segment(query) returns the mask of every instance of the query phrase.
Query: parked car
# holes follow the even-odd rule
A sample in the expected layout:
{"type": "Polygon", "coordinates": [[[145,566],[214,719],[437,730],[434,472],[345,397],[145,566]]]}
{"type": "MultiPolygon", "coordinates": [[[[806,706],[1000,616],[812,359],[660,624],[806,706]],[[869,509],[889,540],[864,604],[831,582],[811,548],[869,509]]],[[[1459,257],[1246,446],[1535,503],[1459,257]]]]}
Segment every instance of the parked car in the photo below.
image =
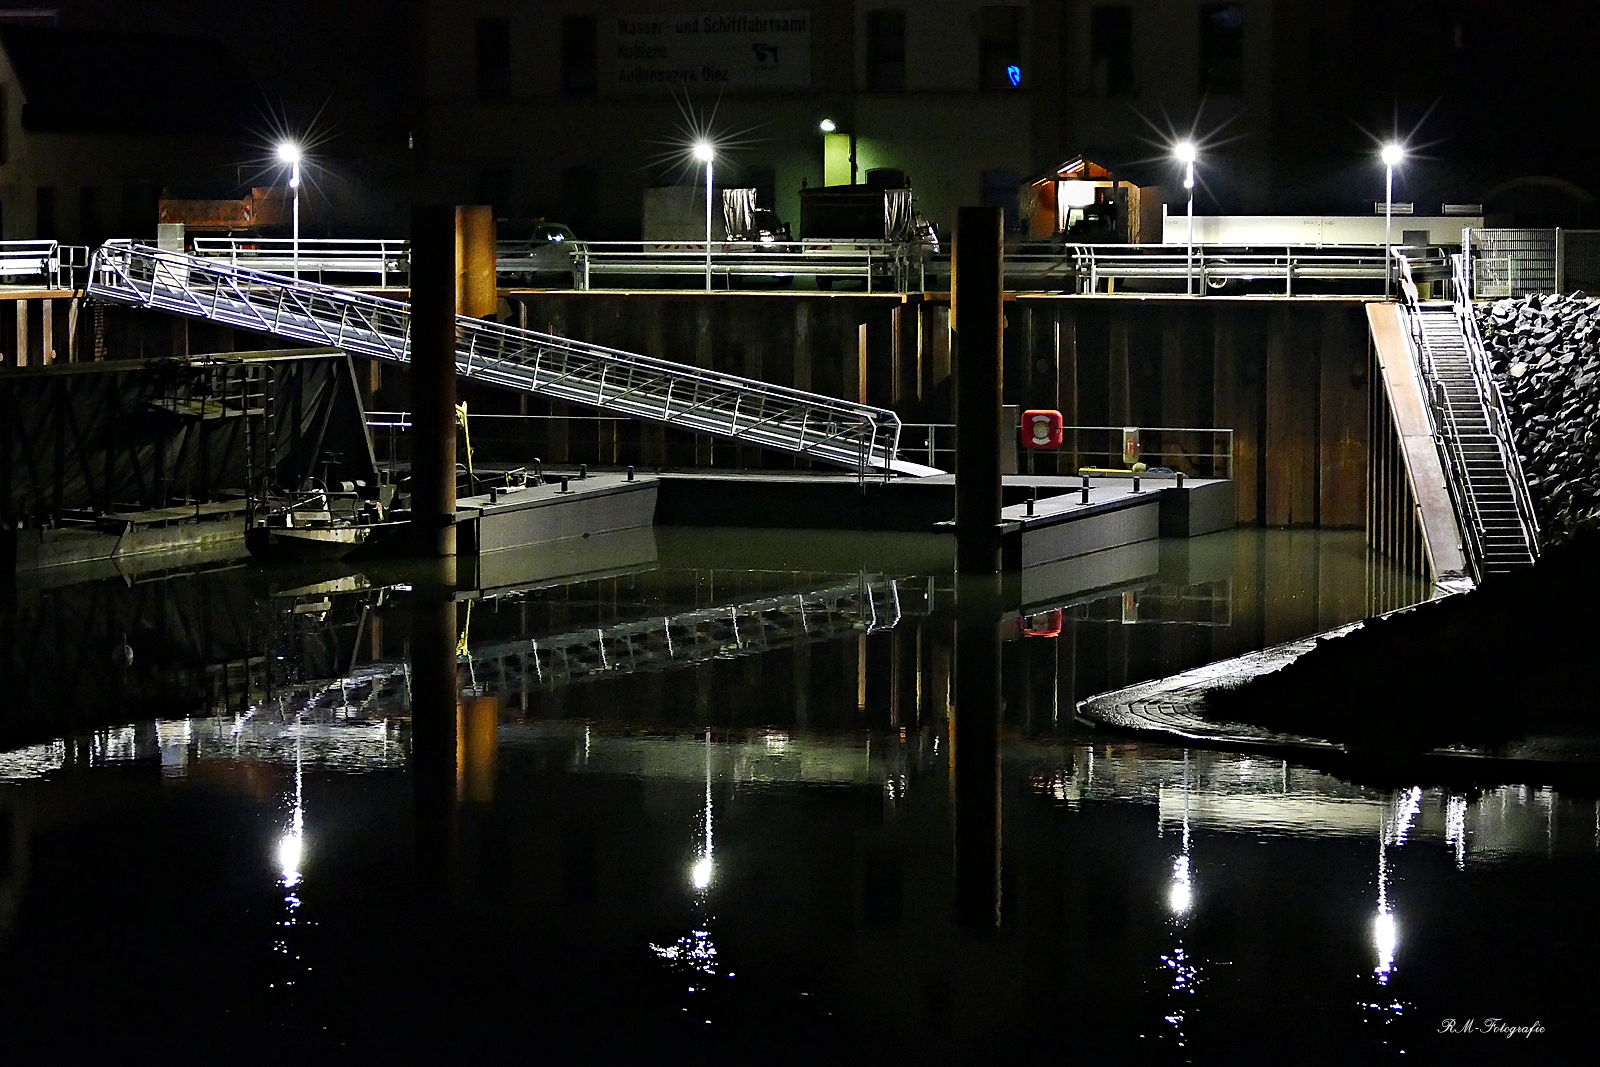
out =
{"type": "MultiPolygon", "coordinates": [[[[500,276],[532,284],[560,277],[568,286],[573,283],[575,251],[579,246],[576,236],[570,228],[562,224],[541,222],[528,229],[526,236],[513,236],[497,241],[497,271],[500,276]]],[[[507,227],[514,233],[514,227],[507,227]]]]}

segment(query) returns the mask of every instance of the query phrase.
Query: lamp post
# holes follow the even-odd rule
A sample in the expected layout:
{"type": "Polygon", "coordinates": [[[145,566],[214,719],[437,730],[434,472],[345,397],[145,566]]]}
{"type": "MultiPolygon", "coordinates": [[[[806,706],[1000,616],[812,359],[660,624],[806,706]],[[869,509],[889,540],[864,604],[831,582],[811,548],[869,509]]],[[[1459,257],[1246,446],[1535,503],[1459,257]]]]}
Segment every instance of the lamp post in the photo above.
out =
{"type": "Polygon", "coordinates": [[[1186,295],[1194,295],[1194,208],[1195,166],[1197,151],[1195,145],[1189,141],[1183,141],[1174,146],[1174,156],[1185,165],[1184,187],[1187,192],[1187,233],[1186,272],[1186,295]]]}
{"type": "Polygon", "coordinates": [[[298,280],[299,244],[299,192],[301,173],[302,152],[299,145],[292,141],[284,141],[277,147],[277,155],[280,161],[291,168],[289,187],[292,192],[292,243],[293,275],[298,280]]]}
{"type": "Polygon", "coordinates": [[[1383,146],[1380,153],[1380,158],[1386,169],[1385,223],[1386,298],[1392,295],[1393,281],[1392,229],[1393,192],[1394,167],[1403,160],[1404,150],[1399,144],[1390,143],[1383,146]]]}
{"type": "Polygon", "coordinates": [[[705,164],[706,179],[705,188],[705,216],[706,238],[705,276],[705,287],[708,292],[712,290],[712,217],[714,158],[714,149],[708,142],[700,141],[693,146],[693,155],[695,159],[705,164]]]}

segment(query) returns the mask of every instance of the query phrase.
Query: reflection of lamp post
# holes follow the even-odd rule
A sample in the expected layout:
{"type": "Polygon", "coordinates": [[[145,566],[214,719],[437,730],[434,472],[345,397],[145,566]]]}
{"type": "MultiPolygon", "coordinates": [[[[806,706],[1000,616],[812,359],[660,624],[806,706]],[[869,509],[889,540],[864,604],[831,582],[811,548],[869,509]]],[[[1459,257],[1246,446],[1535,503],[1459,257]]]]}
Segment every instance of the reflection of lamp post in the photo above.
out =
{"type": "Polygon", "coordinates": [[[1183,141],[1174,146],[1174,156],[1186,166],[1184,187],[1187,191],[1187,219],[1186,294],[1192,295],[1194,291],[1194,265],[1193,261],[1195,164],[1197,157],[1196,145],[1189,141],[1183,141]]]}
{"type": "Polygon", "coordinates": [[[693,154],[695,159],[705,164],[706,183],[705,198],[706,251],[705,268],[705,286],[708,293],[712,287],[712,253],[711,249],[712,231],[712,197],[714,166],[714,149],[707,141],[696,142],[693,148],[693,154]]]}
{"type": "Polygon", "coordinates": [[[293,274],[298,279],[299,241],[299,192],[301,173],[302,150],[296,142],[286,141],[278,145],[277,156],[281,162],[290,166],[291,172],[289,186],[292,192],[292,240],[293,274]]]}
{"type": "Polygon", "coordinates": [[[1399,144],[1390,143],[1383,146],[1380,153],[1380,158],[1386,169],[1385,228],[1386,296],[1391,295],[1393,279],[1392,230],[1393,188],[1394,167],[1404,158],[1404,150],[1399,144]]]}
{"type": "Polygon", "coordinates": [[[708,728],[705,741],[705,796],[704,819],[704,848],[701,856],[691,869],[691,879],[694,889],[703,892],[709,888],[714,870],[713,855],[712,799],[711,788],[711,732],[708,728]]]}

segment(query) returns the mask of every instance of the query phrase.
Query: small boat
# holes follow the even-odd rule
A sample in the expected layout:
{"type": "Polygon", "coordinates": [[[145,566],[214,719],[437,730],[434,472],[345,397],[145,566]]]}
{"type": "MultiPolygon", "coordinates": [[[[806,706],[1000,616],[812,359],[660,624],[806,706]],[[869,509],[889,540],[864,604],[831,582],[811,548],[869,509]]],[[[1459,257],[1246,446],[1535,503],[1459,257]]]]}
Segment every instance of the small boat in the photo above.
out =
{"type": "Polygon", "coordinates": [[[385,520],[378,502],[365,500],[353,493],[330,493],[317,489],[274,505],[246,527],[245,544],[252,555],[265,560],[333,560],[342,558],[365,545],[376,529],[398,525],[385,520]]]}
{"type": "Polygon", "coordinates": [[[273,560],[333,560],[342,558],[363,545],[372,533],[373,526],[346,525],[323,527],[283,527],[259,526],[246,531],[246,548],[257,558],[273,560]]]}

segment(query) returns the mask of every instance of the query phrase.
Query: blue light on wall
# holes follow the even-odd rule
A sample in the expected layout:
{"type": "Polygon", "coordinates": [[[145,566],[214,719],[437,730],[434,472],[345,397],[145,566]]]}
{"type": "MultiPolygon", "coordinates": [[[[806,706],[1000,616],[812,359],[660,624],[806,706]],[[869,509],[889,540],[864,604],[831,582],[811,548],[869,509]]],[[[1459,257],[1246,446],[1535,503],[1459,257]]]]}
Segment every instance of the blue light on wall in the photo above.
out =
{"type": "Polygon", "coordinates": [[[1022,74],[1020,66],[1014,64],[1007,66],[1006,71],[1010,85],[1015,88],[1020,86],[1021,78],[1022,74]]]}

